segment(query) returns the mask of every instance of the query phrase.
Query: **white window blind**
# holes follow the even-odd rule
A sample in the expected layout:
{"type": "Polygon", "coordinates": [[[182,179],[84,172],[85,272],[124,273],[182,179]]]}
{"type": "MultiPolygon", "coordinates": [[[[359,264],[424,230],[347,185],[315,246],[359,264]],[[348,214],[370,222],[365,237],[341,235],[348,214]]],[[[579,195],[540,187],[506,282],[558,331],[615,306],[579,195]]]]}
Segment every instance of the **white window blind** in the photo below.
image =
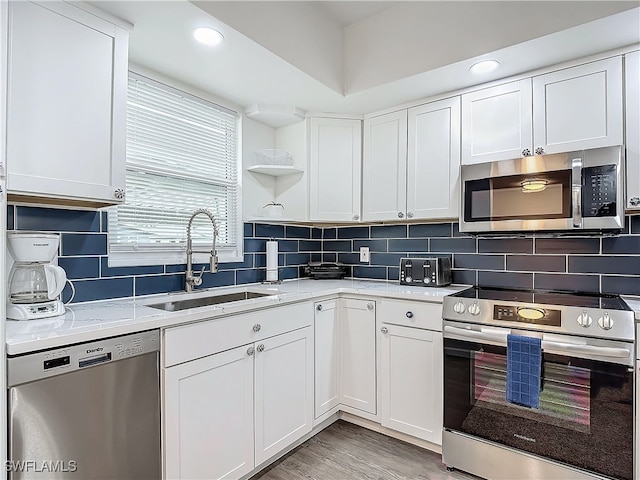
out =
{"type": "MultiPolygon", "coordinates": [[[[242,234],[239,207],[238,158],[238,113],[139,76],[130,72],[127,105],[126,202],[109,210],[109,241],[111,265],[149,264],[183,262],[186,243],[186,227],[190,216],[195,209],[206,208],[215,216],[218,230],[217,247],[221,261],[238,261],[242,254],[242,234]]],[[[193,223],[192,236],[195,245],[211,246],[213,232],[212,224],[205,215],[199,215],[193,223]]]]}

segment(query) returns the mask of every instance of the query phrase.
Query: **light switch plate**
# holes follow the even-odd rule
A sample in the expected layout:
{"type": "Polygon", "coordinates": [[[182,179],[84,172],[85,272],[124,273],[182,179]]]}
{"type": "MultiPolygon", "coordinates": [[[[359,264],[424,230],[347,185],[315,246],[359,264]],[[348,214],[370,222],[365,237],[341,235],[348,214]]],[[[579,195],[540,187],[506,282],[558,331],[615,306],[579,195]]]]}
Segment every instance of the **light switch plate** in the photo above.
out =
{"type": "Polygon", "coordinates": [[[360,262],[369,262],[370,260],[370,256],[369,247],[363,247],[360,247],[360,262]]]}

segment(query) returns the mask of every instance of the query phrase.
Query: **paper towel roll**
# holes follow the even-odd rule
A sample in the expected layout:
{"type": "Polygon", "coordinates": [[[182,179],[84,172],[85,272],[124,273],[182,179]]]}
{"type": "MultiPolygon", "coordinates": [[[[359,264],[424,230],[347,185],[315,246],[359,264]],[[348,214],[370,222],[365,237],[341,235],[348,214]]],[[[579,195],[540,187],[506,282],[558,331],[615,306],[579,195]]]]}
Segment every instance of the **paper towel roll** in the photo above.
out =
{"type": "Polygon", "coordinates": [[[266,241],[266,264],[267,268],[266,275],[266,281],[271,282],[278,282],[278,241],[266,241]]]}

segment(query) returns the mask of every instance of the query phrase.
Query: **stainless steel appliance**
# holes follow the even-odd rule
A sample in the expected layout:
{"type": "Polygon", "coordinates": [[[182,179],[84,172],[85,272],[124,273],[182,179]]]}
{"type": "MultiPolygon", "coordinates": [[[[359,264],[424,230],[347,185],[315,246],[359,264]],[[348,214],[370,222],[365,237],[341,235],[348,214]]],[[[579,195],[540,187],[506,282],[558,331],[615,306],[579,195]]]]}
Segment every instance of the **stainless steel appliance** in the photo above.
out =
{"type": "Polygon", "coordinates": [[[66,311],[60,299],[60,295],[67,282],[66,272],[60,267],[52,263],[58,254],[59,236],[55,234],[13,232],[7,234],[7,244],[12,261],[8,283],[9,287],[7,307],[7,318],[18,320],[37,319],[61,315],[66,311]]]}
{"type": "Polygon", "coordinates": [[[624,224],[624,150],[622,146],[609,147],[549,155],[539,155],[512,160],[461,166],[461,201],[460,232],[530,231],[614,230],[621,229],[624,224]]]}
{"type": "Polygon", "coordinates": [[[305,266],[305,272],[310,278],[317,279],[343,279],[347,274],[347,268],[343,263],[329,262],[309,262],[307,266],[305,266]]]}
{"type": "MultiPolygon", "coordinates": [[[[640,323],[636,325],[636,383],[635,412],[636,414],[634,423],[636,427],[635,436],[635,451],[640,450],[640,323]]],[[[635,471],[636,479],[640,479],[640,455],[637,455],[635,459],[635,471]]]]}
{"type": "Polygon", "coordinates": [[[451,284],[451,259],[447,257],[435,257],[431,258],[401,258],[400,263],[400,273],[399,278],[400,284],[406,285],[427,286],[439,287],[451,284]]]}
{"type": "Polygon", "coordinates": [[[8,385],[9,477],[15,479],[161,479],[160,438],[159,350],[159,332],[155,330],[7,358],[8,385]]]}
{"type": "Polygon", "coordinates": [[[633,476],[633,447],[634,315],[621,297],[473,288],[443,298],[444,372],[444,409],[443,462],[447,465],[490,479],[580,479],[611,478],[631,480],[633,476]],[[542,357],[539,384],[539,406],[533,409],[507,401],[507,334],[541,339],[542,357]]]}

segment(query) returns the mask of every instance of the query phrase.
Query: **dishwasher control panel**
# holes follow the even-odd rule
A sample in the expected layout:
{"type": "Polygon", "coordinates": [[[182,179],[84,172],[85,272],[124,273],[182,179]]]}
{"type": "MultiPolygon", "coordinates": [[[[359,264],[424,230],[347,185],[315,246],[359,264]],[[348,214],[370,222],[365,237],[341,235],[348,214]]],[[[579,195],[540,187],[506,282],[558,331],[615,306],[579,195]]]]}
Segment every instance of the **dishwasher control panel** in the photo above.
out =
{"type": "Polygon", "coordinates": [[[98,340],[93,342],[72,345],[54,349],[25,354],[18,356],[8,357],[7,362],[8,386],[13,386],[23,383],[91,367],[136,356],[159,351],[160,337],[158,329],[116,337],[98,340]]]}

